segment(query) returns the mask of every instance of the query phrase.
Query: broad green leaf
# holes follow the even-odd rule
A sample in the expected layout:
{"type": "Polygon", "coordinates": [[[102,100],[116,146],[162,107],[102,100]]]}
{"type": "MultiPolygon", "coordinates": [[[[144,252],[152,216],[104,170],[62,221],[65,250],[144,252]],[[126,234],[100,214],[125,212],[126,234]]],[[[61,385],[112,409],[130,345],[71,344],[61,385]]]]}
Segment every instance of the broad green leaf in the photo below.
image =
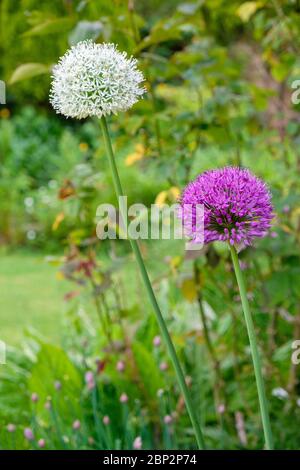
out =
{"type": "Polygon", "coordinates": [[[164,384],[157,365],[152,354],[140,343],[135,342],[132,347],[135,358],[136,364],[142,381],[145,387],[145,391],[150,398],[155,399],[158,389],[163,388],[164,384]]]}
{"type": "Polygon", "coordinates": [[[23,37],[27,37],[45,35],[50,34],[61,33],[61,32],[69,29],[73,26],[74,22],[73,18],[55,18],[53,19],[49,19],[42,23],[35,26],[23,34],[23,37]]]}
{"type": "Polygon", "coordinates": [[[252,16],[253,16],[256,11],[263,6],[263,3],[261,2],[250,1],[242,4],[237,10],[237,14],[241,19],[244,22],[248,22],[251,17],[252,16]]]}
{"type": "Polygon", "coordinates": [[[50,72],[52,66],[39,63],[27,63],[20,65],[13,73],[9,82],[11,85],[20,81],[28,79],[42,74],[46,74],[50,72]]]}
{"type": "Polygon", "coordinates": [[[91,39],[92,40],[96,40],[99,36],[103,29],[103,24],[98,21],[80,21],[76,26],[71,32],[69,36],[69,44],[72,46],[83,40],[91,39]]]}
{"type": "Polygon", "coordinates": [[[72,421],[79,418],[81,411],[79,400],[82,392],[83,386],[82,380],[80,374],[67,355],[61,348],[48,344],[43,344],[38,354],[36,364],[32,367],[31,375],[28,381],[28,388],[31,393],[38,393],[39,399],[36,405],[39,411],[46,420],[50,413],[43,407],[50,396],[57,415],[64,417],[64,421],[72,421]],[[55,381],[61,382],[61,390],[57,391],[55,388],[55,381]]]}

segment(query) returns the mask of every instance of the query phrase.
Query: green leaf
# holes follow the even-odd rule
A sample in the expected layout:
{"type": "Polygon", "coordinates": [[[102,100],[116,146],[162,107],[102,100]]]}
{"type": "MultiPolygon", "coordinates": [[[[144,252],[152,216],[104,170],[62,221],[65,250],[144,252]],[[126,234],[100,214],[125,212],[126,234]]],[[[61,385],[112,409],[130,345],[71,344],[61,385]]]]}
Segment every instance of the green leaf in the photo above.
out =
{"type": "Polygon", "coordinates": [[[70,423],[76,418],[80,418],[81,410],[79,402],[83,386],[82,380],[80,374],[67,355],[61,348],[48,344],[43,343],[41,349],[38,354],[36,363],[32,369],[31,375],[28,381],[28,388],[31,393],[38,393],[39,399],[36,405],[39,411],[46,420],[49,416],[49,412],[44,407],[46,401],[51,397],[56,413],[70,423]],[[61,390],[57,391],[54,385],[57,380],[61,383],[61,390]],[[72,415],[69,413],[72,408],[72,415]]]}
{"type": "Polygon", "coordinates": [[[10,85],[18,82],[24,80],[43,74],[47,74],[51,71],[51,67],[52,66],[39,63],[27,63],[20,65],[13,73],[9,81],[10,85]]]}
{"type": "Polygon", "coordinates": [[[244,22],[248,22],[251,17],[252,16],[253,16],[256,11],[263,6],[262,2],[249,1],[244,3],[237,9],[237,14],[241,19],[244,22]]]}
{"type": "Polygon", "coordinates": [[[72,27],[74,23],[74,18],[55,18],[53,19],[49,19],[40,24],[37,25],[25,32],[22,36],[24,37],[28,37],[44,35],[51,34],[60,33],[72,27]]]}
{"type": "Polygon", "coordinates": [[[165,22],[159,22],[152,30],[150,34],[144,38],[135,50],[135,54],[140,51],[151,46],[165,42],[171,40],[180,39],[181,35],[181,32],[179,28],[176,24],[169,24],[165,22]]]}
{"type": "Polygon", "coordinates": [[[164,384],[157,365],[151,353],[140,343],[135,342],[132,347],[135,358],[136,363],[141,379],[144,384],[145,391],[150,398],[154,399],[156,398],[158,389],[163,388],[164,384]]]}
{"type": "Polygon", "coordinates": [[[98,21],[89,22],[91,21],[80,21],[76,26],[71,32],[69,36],[69,43],[71,46],[76,44],[80,41],[90,39],[95,41],[103,30],[103,24],[98,21]]]}

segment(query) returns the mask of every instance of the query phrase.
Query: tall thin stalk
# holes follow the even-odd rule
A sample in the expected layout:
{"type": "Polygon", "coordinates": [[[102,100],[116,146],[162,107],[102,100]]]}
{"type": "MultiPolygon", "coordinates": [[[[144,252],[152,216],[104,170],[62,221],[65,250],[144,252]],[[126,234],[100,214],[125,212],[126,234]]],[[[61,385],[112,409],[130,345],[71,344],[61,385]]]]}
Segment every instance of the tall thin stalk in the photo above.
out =
{"type": "Polygon", "coordinates": [[[254,326],[247,296],[247,293],[244,278],[239,262],[238,255],[235,247],[230,245],[230,249],[234,268],[239,290],[246,323],[250,345],[255,375],[258,394],[261,415],[265,439],[267,450],[273,450],[273,440],[268,409],[268,405],[265,390],[264,382],[262,373],[261,362],[256,340],[254,326]]]}
{"type": "MultiPolygon", "coordinates": [[[[158,304],[154,293],[138,246],[137,241],[129,238],[132,250],[135,256],[146,289],[160,328],[162,336],[164,340],[176,373],[177,379],[193,426],[198,446],[200,449],[204,449],[205,445],[202,432],[195,412],[185,380],[185,378],[181,367],[173,344],[163,317],[158,304]]],[[[103,116],[100,121],[104,140],[107,153],[112,173],[115,190],[117,197],[123,197],[123,192],[119,175],[112,147],[107,124],[105,117],[103,116]]],[[[124,214],[124,208],[120,207],[121,215],[125,221],[126,218],[126,214],[124,214]]]]}

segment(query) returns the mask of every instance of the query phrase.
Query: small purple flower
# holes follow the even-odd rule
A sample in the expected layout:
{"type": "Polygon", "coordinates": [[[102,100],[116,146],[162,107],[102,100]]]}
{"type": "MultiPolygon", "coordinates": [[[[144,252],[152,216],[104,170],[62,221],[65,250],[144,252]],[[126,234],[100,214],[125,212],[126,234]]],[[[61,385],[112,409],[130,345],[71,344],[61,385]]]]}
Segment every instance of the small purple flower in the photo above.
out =
{"type": "Polygon", "coordinates": [[[126,393],[122,393],[120,397],[120,402],[123,403],[123,404],[128,402],[128,397],[126,393]]]}
{"type": "Polygon", "coordinates": [[[219,404],[217,408],[217,412],[221,415],[225,413],[225,405],[223,404],[219,404]]]}
{"type": "Polygon", "coordinates": [[[284,205],[282,211],[285,215],[286,214],[290,212],[290,206],[288,205],[284,205]]]}
{"type": "Polygon", "coordinates": [[[165,415],[163,421],[164,419],[164,423],[167,425],[170,425],[172,422],[173,421],[172,416],[168,415],[165,415]]]}
{"type": "Polygon", "coordinates": [[[273,208],[271,202],[271,195],[265,183],[254,175],[247,169],[235,167],[224,167],[226,168],[207,171],[201,174],[192,182],[188,184],[184,190],[181,198],[179,215],[182,220],[185,234],[194,242],[201,240],[197,217],[197,205],[204,205],[204,244],[216,241],[227,241],[232,245],[250,245],[255,237],[264,237],[270,228],[273,215],[273,208]]]}
{"type": "Polygon", "coordinates": [[[81,426],[81,422],[79,420],[75,420],[73,423],[72,428],[73,426],[73,430],[79,430],[81,426]]]}
{"type": "Polygon", "coordinates": [[[161,344],[161,340],[160,336],[156,335],[158,336],[155,336],[153,340],[153,344],[155,347],[159,347],[161,344]]]}
{"type": "Polygon", "coordinates": [[[55,381],[54,384],[55,389],[58,391],[60,391],[62,387],[62,385],[60,381],[55,381]]]}
{"type": "Polygon", "coordinates": [[[39,398],[38,394],[36,393],[32,393],[31,397],[31,401],[34,403],[38,402],[39,398]]]}
{"type": "Polygon", "coordinates": [[[168,364],[164,361],[160,363],[159,367],[161,371],[166,371],[168,368],[168,364]]]}
{"type": "Polygon", "coordinates": [[[123,372],[125,369],[125,364],[124,362],[120,360],[120,361],[117,362],[116,368],[118,372],[123,372]]]}
{"type": "Polygon", "coordinates": [[[16,428],[16,426],[14,424],[10,423],[7,425],[7,431],[11,433],[15,432],[16,428]]]}
{"type": "Polygon", "coordinates": [[[42,438],[38,440],[38,447],[40,448],[44,448],[46,443],[45,441],[46,440],[42,438]]]}
{"type": "Polygon", "coordinates": [[[110,424],[110,420],[109,416],[105,415],[103,418],[103,420],[102,420],[104,425],[106,425],[106,426],[110,424]]]}
{"type": "Polygon", "coordinates": [[[89,390],[93,389],[95,387],[95,383],[94,376],[93,372],[89,371],[85,373],[85,381],[89,390]]]}
{"type": "Polygon", "coordinates": [[[25,428],[24,431],[24,436],[28,441],[32,441],[34,439],[34,435],[32,430],[29,428],[25,428]]]}
{"type": "Polygon", "coordinates": [[[248,264],[245,262],[241,260],[239,260],[240,267],[242,271],[244,271],[248,268],[248,264]]]}
{"type": "Polygon", "coordinates": [[[142,440],[140,436],[138,436],[134,439],[133,444],[133,448],[136,450],[138,450],[142,448],[142,440]]]}

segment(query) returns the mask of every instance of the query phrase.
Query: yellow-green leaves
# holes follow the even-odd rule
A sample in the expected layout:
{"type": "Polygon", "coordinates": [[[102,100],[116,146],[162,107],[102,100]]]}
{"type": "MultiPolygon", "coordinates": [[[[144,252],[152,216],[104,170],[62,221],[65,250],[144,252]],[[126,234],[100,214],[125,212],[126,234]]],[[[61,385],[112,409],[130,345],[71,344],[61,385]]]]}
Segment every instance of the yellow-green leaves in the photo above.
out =
{"type": "Polygon", "coordinates": [[[26,64],[21,64],[13,73],[9,81],[10,85],[20,81],[34,77],[39,75],[44,74],[50,73],[51,69],[51,65],[47,65],[40,63],[24,63],[26,64]]]}

